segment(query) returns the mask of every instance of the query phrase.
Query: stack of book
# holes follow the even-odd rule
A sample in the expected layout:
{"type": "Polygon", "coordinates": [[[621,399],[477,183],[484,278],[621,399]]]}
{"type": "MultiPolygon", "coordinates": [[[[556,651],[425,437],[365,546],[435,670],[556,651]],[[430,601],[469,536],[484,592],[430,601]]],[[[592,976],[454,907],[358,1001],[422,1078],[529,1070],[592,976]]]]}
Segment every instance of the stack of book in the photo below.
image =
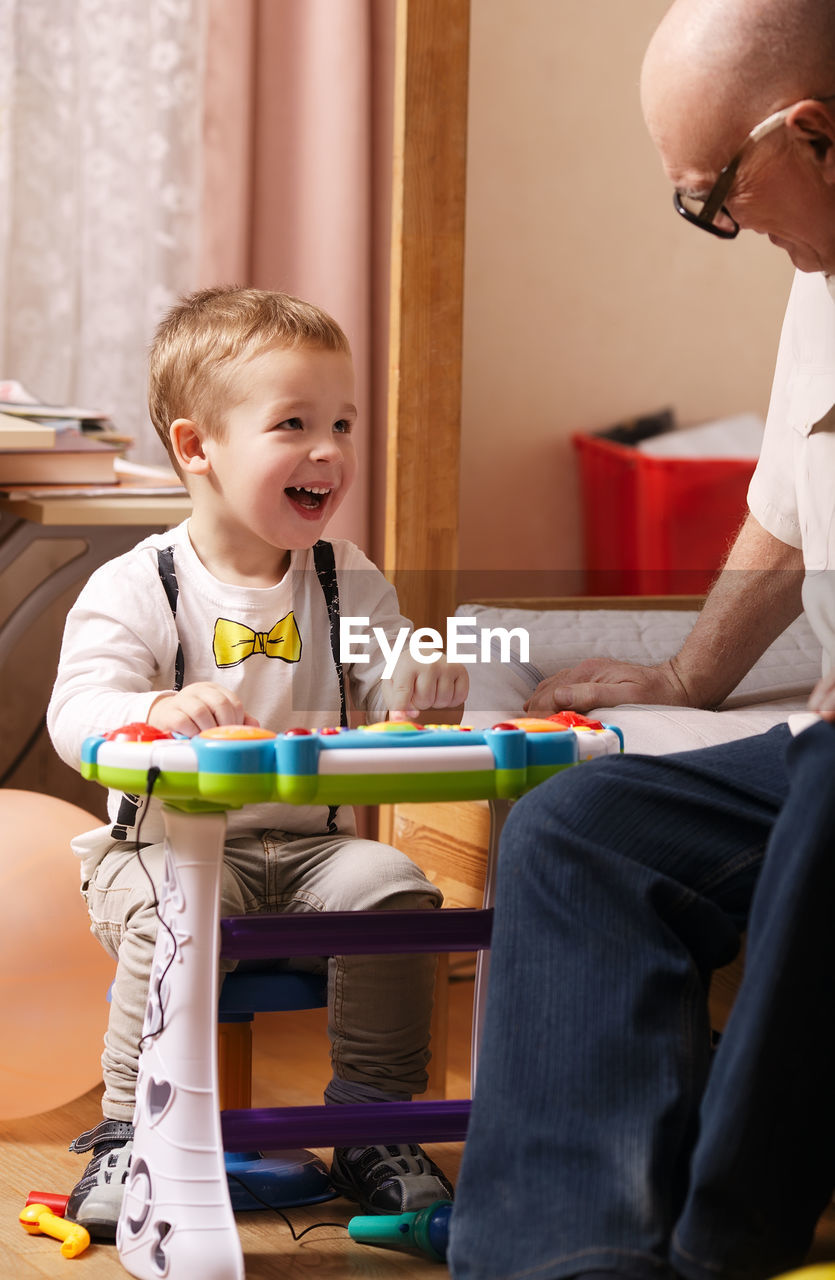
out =
{"type": "Polygon", "coordinates": [[[17,383],[0,381],[0,492],[12,497],[46,493],[75,495],[79,490],[100,489],[115,494],[149,492],[150,487],[168,493],[183,491],[179,478],[167,467],[142,467],[127,462],[122,455],[133,440],[117,431],[108,415],[72,406],[54,406],[38,402],[17,383]]]}

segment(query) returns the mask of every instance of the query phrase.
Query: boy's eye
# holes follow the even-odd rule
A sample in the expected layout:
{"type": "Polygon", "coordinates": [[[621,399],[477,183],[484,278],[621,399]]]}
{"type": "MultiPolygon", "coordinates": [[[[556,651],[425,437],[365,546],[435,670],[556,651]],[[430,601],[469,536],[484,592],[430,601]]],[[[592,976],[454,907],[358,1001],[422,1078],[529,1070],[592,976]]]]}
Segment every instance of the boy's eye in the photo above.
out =
{"type": "Polygon", "coordinates": [[[293,417],[283,421],[278,424],[278,429],[297,430],[303,430],[303,423],[301,419],[297,417],[293,417]]]}
{"type": "Polygon", "coordinates": [[[351,433],[353,424],[350,420],[342,419],[334,423],[334,432],[346,434],[351,433]]]}

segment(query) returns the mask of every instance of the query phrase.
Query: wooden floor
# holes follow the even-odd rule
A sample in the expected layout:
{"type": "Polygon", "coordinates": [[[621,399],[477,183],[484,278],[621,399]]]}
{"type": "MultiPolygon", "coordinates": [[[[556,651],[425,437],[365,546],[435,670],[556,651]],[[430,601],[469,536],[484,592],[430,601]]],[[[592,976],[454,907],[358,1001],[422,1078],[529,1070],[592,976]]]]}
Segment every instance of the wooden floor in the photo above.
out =
{"type": "MultiPolygon", "coordinates": [[[[0,1276],[4,1280],[72,1280],[116,1280],[125,1276],[114,1247],[95,1244],[75,1261],[62,1258],[59,1242],[45,1237],[28,1237],[16,1219],[31,1190],[68,1193],[83,1167],[83,1158],[66,1152],[72,1138],[101,1119],[98,1088],[65,1107],[33,1118],[0,1124],[0,1276]]],[[[248,1280],[344,1280],[424,1280],[446,1274],[446,1269],[414,1255],[373,1248],[352,1243],[343,1226],[326,1226],[297,1242],[279,1217],[266,1212],[237,1215],[248,1280]]],[[[296,1014],[260,1014],[256,1023],[253,1101],[254,1106],[317,1104],[329,1075],[324,1009],[296,1014]],[[276,1087],[277,1063],[291,1087],[276,1087]]],[[[450,990],[449,1096],[466,1096],[469,1076],[469,1026],[473,983],[459,973],[450,990]]],[[[346,1224],[356,1209],[341,1198],[287,1212],[297,1232],[316,1222],[346,1224]]],[[[835,1261],[835,1210],[830,1210],[823,1220],[810,1261],[835,1261]]],[[[427,1146],[429,1153],[455,1181],[460,1161],[461,1144],[427,1146]]]]}
{"type": "MultiPolygon", "coordinates": [[[[101,1119],[100,1088],[57,1110],[23,1120],[0,1123],[0,1280],[73,1280],[120,1280],[126,1276],[114,1247],[95,1243],[75,1261],[62,1258],[59,1241],[27,1235],[16,1219],[32,1189],[67,1194],[82,1171],[87,1158],[68,1153],[68,1142],[101,1119]]],[[[362,1246],[351,1241],[345,1227],[357,1208],[341,1198],[286,1212],[297,1232],[319,1221],[346,1225],[316,1230],[297,1243],[279,1216],[264,1211],[237,1215],[248,1280],[324,1280],[351,1277],[361,1280],[414,1280],[445,1275],[446,1269],[414,1255],[362,1246]]],[[[330,1076],[324,1009],[299,1013],[259,1014],[255,1024],[253,1084],[253,1106],[318,1104],[330,1076]],[[290,1084],[280,1088],[275,1084],[278,1074],[290,1084]]],[[[473,985],[466,968],[462,980],[453,980],[450,989],[450,1032],[447,1086],[449,1096],[468,1096],[470,1023],[473,985]]],[[[426,1150],[454,1181],[460,1164],[461,1143],[427,1146],[426,1150]]],[[[320,1153],[327,1162],[330,1152],[320,1153]]]]}

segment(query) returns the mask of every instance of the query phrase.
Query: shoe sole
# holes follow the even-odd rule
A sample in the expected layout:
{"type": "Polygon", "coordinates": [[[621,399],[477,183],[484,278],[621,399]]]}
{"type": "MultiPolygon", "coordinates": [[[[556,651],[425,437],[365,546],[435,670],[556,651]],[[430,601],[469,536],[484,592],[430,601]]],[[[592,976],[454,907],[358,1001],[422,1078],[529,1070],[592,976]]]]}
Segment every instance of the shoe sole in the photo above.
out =
{"type": "Polygon", "coordinates": [[[101,1220],[93,1218],[88,1220],[80,1221],[76,1219],[69,1220],[84,1228],[89,1234],[92,1240],[102,1243],[115,1243],[116,1235],[116,1224],[109,1220],[101,1220]]]}
{"type": "Polygon", "coordinates": [[[329,1177],[332,1186],[338,1195],[357,1205],[365,1214],[376,1214],[382,1212],[360,1196],[353,1184],[342,1181],[331,1169],[329,1177]]]}

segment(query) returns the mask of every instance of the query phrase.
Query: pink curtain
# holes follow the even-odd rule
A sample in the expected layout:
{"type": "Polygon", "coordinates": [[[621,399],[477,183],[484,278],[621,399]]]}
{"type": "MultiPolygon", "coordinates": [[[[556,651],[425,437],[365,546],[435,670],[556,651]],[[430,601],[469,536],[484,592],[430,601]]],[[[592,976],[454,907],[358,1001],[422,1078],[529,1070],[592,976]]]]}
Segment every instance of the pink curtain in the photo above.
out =
{"type": "Polygon", "coordinates": [[[201,283],[236,282],[293,292],[328,309],[346,330],[354,352],[362,425],[358,441],[361,465],[356,485],[330,528],[335,535],[350,537],[378,559],[382,546],[390,236],[394,6],[390,0],[235,0],[211,0],[205,113],[204,206],[201,283]]]}

